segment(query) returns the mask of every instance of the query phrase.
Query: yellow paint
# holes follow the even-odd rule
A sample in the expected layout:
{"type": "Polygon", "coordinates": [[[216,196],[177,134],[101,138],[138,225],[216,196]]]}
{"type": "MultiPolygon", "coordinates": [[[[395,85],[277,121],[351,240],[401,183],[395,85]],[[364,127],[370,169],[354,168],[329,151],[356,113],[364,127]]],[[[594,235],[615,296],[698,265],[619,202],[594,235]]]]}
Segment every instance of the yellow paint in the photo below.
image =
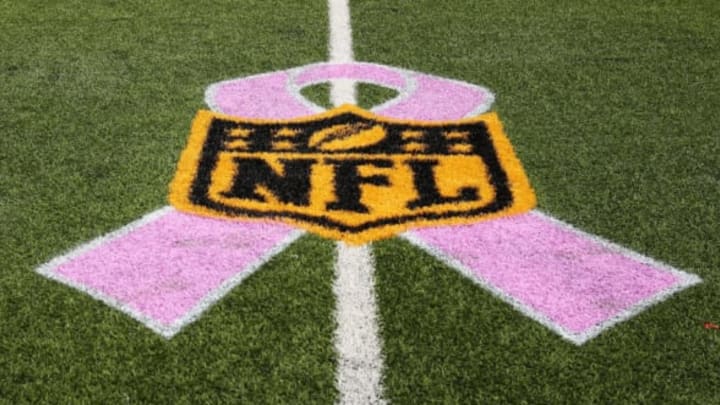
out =
{"type": "MultiPolygon", "coordinates": [[[[181,210],[207,216],[246,220],[276,220],[286,222],[326,237],[354,244],[360,244],[388,237],[415,227],[463,224],[525,212],[533,208],[536,202],[534,193],[496,114],[490,113],[471,118],[448,122],[430,122],[397,120],[378,116],[354,106],[346,105],[321,114],[290,120],[269,120],[243,119],[201,110],[195,118],[187,146],[182,153],[174,180],[170,186],[169,203],[181,210]],[[449,212],[463,212],[484,207],[495,199],[495,191],[490,181],[488,169],[478,156],[471,154],[472,144],[462,142],[469,134],[461,132],[445,132],[446,138],[454,140],[449,149],[459,155],[424,154],[425,145],[420,142],[422,131],[403,131],[401,137],[408,140],[404,147],[407,153],[369,155],[341,151],[375,144],[383,139],[386,134],[382,125],[369,125],[360,121],[355,127],[344,124],[322,129],[311,135],[308,143],[316,147],[317,152],[305,153],[290,150],[295,145],[285,140],[273,141],[273,149],[289,149],[276,152],[220,151],[211,179],[208,196],[212,201],[226,206],[268,214],[262,218],[229,215],[194,203],[188,197],[198,169],[200,155],[212,120],[216,118],[238,122],[246,126],[268,124],[295,124],[309,123],[348,112],[383,123],[422,126],[452,125],[482,123],[486,125],[501,165],[508,177],[509,187],[514,198],[513,204],[501,211],[488,214],[435,219],[416,218],[354,232],[345,232],[309,221],[269,214],[278,211],[328,219],[350,226],[359,226],[370,222],[420,214],[441,214],[449,212]],[[263,158],[277,175],[285,175],[282,159],[314,159],[310,177],[309,206],[298,206],[281,202],[265,187],[258,185],[255,192],[263,196],[266,201],[259,201],[227,197],[222,194],[230,189],[237,169],[233,159],[244,157],[263,158]],[[364,213],[326,209],[336,198],[334,186],[335,168],[327,159],[355,159],[359,158],[386,159],[392,162],[392,168],[378,167],[370,164],[357,166],[361,177],[378,176],[387,178],[391,186],[360,184],[361,202],[370,212],[364,213]],[[445,197],[457,196],[461,188],[470,187],[478,190],[479,200],[439,204],[413,209],[407,207],[409,202],[419,198],[409,164],[411,160],[431,160],[439,162],[434,167],[435,180],[438,192],[445,197]],[[322,151],[333,151],[331,156],[322,151]]],[[[275,136],[293,136],[281,129],[275,136]]]]}
{"type": "Polygon", "coordinates": [[[297,130],[294,130],[290,128],[284,127],[279,130],[276,133],[277,136],[286,137],[291,137],[295,136],[298,132],[297,130]]]}
{"type": "Polygon", "coordinates": [[[401,133],[401,137],[406,140],[413,139],[419,139],[423,137],[424,133],[421,131],[410,130],[406,130],[401,133]]]}
{"type": "Polygon", "coordinates": [[[469,135],[470,134],[466,131],[451,131],[444,133],[445,137],[449,139],[462,139],[467,140],[469,135]]]}
{"type": "Polygon", "coordinates": [[[469,153],[471,152],[473,147],[472,145],[468,143],[469,144],[457,143],[459,144],[454,144],[450,146],[450,151],[454,153],[469,153]]]}
{"type": "Polygon", "coordinates": [[[252,134],[253,131],[245,128],[234,128],[228,132],[228,135],[232,137],[247,137],[252,134]]]}
{"type": "Polygon", "coordinates": [[[234,139],[227,142],[226,143],[226,147],[229,149],[247,149],[248,147],[247,141],[246,141],[242,139],[234,139]]]}
{"type": "Polygon", "coordinates": [[[275,150],[284,151],[289,151],[294,149],[294,143],[289,141],[276,141],[272,143],[274,151],[275,150]]]}
{"type": "Polygon", "coordinates": [[[385,136],[385,131],[382,126],[378,125],[371,127],[363,123],[357,124],[345,124],[337,125],[318,131],[311,136],[308,143],[312,147],[316,147],[321,150],[326,151],[339,151],[362,147],[371,146],[381,141],[385,136]]]}
{"type": "Polygon", "coordinates": [[[410,142],[403,145],[403,149],[407,152],[411,153],[422,152],[426,149],[426,145],[423,143],[414,142],[410,142]]]}

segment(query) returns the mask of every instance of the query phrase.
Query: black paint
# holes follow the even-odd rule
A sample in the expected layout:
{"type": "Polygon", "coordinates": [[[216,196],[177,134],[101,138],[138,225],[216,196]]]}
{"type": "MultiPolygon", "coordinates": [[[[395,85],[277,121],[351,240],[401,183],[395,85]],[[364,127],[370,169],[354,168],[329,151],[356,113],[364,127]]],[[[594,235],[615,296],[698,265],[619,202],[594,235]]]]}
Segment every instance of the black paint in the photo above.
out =
{"type": "Polygon", "coordinates": [[[452,197],[443,196],[438,189],[435,174],[435,167],[439,162],[436,160],[412,160],[407,162],[412,169],[415,188],[418,193],[418,198],[408,203],[407,208],[414,209],[440,204],[474,201],[479,199],[477,188],[471,187],[464,187],[460,189],[460,195],[452,197]]]}
{"type": "Polygon", "coordinates": [[[234,161],[236,168],[232,186],[229,192],[222,193],[225,197],[247,199],[264,202],[267,200],[255,191],[258,185],[263,185],[283,203],[290,203],[300,206],[305,206],[309,205],[311,167],[317,161],[313,159],[280,159],[279,162],[284,165],[283,175],[277,174],[264,158],[235,157],[234,161]]]}
{"type": "Polygon", "coordinates": [[[335,193],[337,200],[328,204],[326,208],[332,210],[351,211],[361,213],[368,213],[369,211],[367,207],[360,202],[361,193],[360,184],[369,184],[379,186],[390,186],[389,178],[383,175],[361,176],[358,170],[359,166],[368,165],[383,168],[391,168],[393,164],[392,160],[386,159],[326,159],[325,162],[335,166],[335,174],[334,181],[335,193]]]}
{"type": "MultiPolygon", "coordinates": [[[[198,170],[190,191],[189,199],[194,204],[217,211],[229,216],[265,218],[283,217],[311,223],[343,232],[361,232],[372,228],[402,223],[419,219],[436,220],[476,216],[501,211],[511,206],[513,202],[513,196],[509,187],[507,175],[500,163],[486,126],[481,122],[451,125],[433,124],[413,125],[384,123],[363,118],[351,113],[346,113],[311,123],[282,125],[276,124],[257,125],[244,123],[240,124],[232,121],[216,118],[211,124],[201,153],[198,170]],[[261,212],[248,209],[228,206],[211,199],[208,194],[212,172],[216,166],[219,153],[223,151],[223,146],[229,129],[252,126],[255,130],[250,137],[251,152],[271,151],[272,134],[283,127],[299,130],[295,138],[296,152],[315,153],[321,152],[308,146],[307,141],[313,132],[335,125],[360,122],[383,125],[388,136],[381,142],[367,147],[354,149],[349,151],[322,151],[326,155],[337,155],[349,152],[361,152],[368,155],[377,154],[408,154],[403,151],[403,145],[407,142],[400,137],[403,130],[427,131],[422,140],[428,147],[427,152],[455,155],[475,155],[482,159],[488,170],[489,181],[495,192],[495,198],[485,206],[467,210],[450,210],[440,213],[420,213],[380,219],[353,226],[342,223],[323,216],[317,216],[281,210],[261,212]],[[449,145],[457,142],[445,139],[441,134],[452,131],[465,131],[469,133],[467,142],[473,146],[470,152],[454,153],[449,151],[449,145]]],[[[382,179],[377,178],[373,180],[357,175],[356,185],[363,184],[383,183],[382,179]]],[[[303,194],[301,190],[285,195],[288,200],[302,201],[299,196],[303,194]]],[[[469,191],[460,191],[459,198],[470,197],[469,191]]],[[[348,176],[352,179],[352,168],[348,166],[348,176]]],[[[432,195],[432,189],[422,191],[427,195],[432,195]]],[[[421,178],[428,177],[426,173],[420,173],[421,178]]],[[[274,180],[282,183],[282,178],[274,180]]],[[[270,187],[280,188],[279,184],[270,187]]],[[[303,189],[302,182],[297,181],[303,189]]],[[[419,168],[420,172],[427,169],[419,168]]],[[[350,191],[351,198],[354,191],[350,191]]]]}

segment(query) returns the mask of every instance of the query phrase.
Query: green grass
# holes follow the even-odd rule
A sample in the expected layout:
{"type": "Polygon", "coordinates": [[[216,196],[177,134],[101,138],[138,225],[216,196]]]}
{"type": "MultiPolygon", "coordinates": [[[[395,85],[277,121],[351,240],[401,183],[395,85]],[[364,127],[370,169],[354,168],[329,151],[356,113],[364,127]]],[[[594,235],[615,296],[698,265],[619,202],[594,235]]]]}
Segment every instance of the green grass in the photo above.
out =
{"type": "Polygon", "coordinates": [[[718,109],[720,105],[720,6],[715,2],[585,2],[455,1],[451,5],[430,1],[353,3],[353,14],[356,58],[424,71],[484,85],[497,92],[496,108],[537,192],[540,208],[581,227],[703,277],[705,282],[614,328],[581,347],[572,346],[435,261],[396,240],[377,245],[378,275],[377,283],[387,364],[386,387],[388,398],[401,403],[428,402],[531,403],[716,403],[720,336],[702,327],[704,321],[720,321],[720,254],[720,146],[718,109]]]}
{"type": "Polygon", "coordinates": [[[0,117],[3,131],[0,147],[0,403],[213,403],[238,401],[275,403],[292,401],[328,403],[335,397],[334,379],[332,269],[332,244],[315,238],[304,239],[246,281],[196,323],[168,342],[132,319],[72,289],[45,279],[32,271],[39,264],[84,241],[108,232],[166,203],[167,187],[196,109],[204,108],[203,95],[206,85],[227,78],[323,60],[326,56],[326,5],[255,2],[182,2],[36,2],[1,2],[0,117]]]}
{"type": "MultiPolygon", "coordinates": [[[[359,82],[356,86],[356,94],[358,105],[363,108],[368,109],[394,98],[399,94],[396,90],[368,83],[359,82]]],[[[304,97],[318,105],[328,109],[332,107],[330,99],[330,87],[329,83],[321,83],[304,87],[300,92],[304,97]]]]}
{"type": "Polygon", "coordinates": [[[720,338],[703,330],[701,321],[718,313],[705,302],[717,302],[720,294],[705,285],[685,292],[604,333],[581,347],[568,343],[546,328],[526,317],[458,273],[425,254],[418,255],[414,247],[399,239],[376,244],[377,282],[386,364],[386,394],[392,401],[402,403],[616,403],[713,403],[720,378],[711,368],[717,363],[720,338]]]}
{"type": "MultiPolygon", "coordinates": [[[[579,347],[568,343],[425,254],[397,239],[376,244],[378,297],[386,367],[386,397],[397,403],[443,402],[448,403],[715,403],[717,398],[720,333],[702,328],[703,321],[720,322],[720,117],[720,4],[715,2],[531,1],[421,1],[405,2],[364,1],[351,3],[356,58],[445,76],[486,86],[498,94],[495,106],[536,190],[541,209],[588,230],[703,277],[704,283],[679,294],[579,347]]],[[[334,401],[332,243],[315,237],[303,238],[232,292],[196,322],[168,342],[125,315],[74,290],[39,276],[33,269],[59,253],[123,225],[165,204],[168,183],[206,86],[220,80],[326,60],[326,2],[160,2],[0,1],[0,125],[0,403],[164,403],[277,402],[329,403],[334,401]]],[[[359,88],[360,104],[367,108],[394,95],[370,84],[359,88]]],[[[307,88],[308,97],[327,106],[328,86],[307,88]]]]}
{"type": "Polygon", "coordinates": [[[0,360],[0,398],[12,403],[177,403],[281,402],[330,403],[335,397],[334,379],[335,365],[332,338],[335,325],[332,316],[334,298],[331,291],[333,250],[329,243],[316,237],[304,237],[278,256],[190,326],[172,340],[166,340],[125,315],[68,287],[35,276],[32,287],[4,299],[3,327],[0,331],[3,350],[0,360]]]}

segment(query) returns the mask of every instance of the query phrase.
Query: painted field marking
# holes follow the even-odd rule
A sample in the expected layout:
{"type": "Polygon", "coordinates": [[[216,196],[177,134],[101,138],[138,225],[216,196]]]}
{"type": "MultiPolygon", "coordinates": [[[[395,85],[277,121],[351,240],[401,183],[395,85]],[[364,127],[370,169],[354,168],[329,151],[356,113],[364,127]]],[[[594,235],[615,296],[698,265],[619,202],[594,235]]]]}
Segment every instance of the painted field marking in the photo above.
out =
{"type": "MultiPolygon", "coordinates": [[[[352,42],[352,35],[350,9],[347,0],[328,0],[328,6],[329,28],[329,62],[334,63],[345,63],[354,61],[354,56],[352,42]]],[[[356,84],[354,80],[350,79],[337,79],[331,81],[330,98],[333,105],[338,106],[345,104],[357,104],[356,95],[356,84]]]]}
{"type": "MultiPolygon", "coordinates": [[[[349,246],[341,242],[336,242],[335,278],[333,288],[336,298],[335,318],[337,323],[334,339],[335,349],[338,356],[338,363],[336,373],[336,382],[340,397],[339,404],[361,404],[384,403],[382,382],[383,366],[382,352],[377,319],[378,314],[374,286],[374,259],[371,245],[349,246]]],[[[347,0],[328,0],[329,28],[329,59],[331,63],[350,63],[354,61],[350,20],[350,8],[347,0]]],[[[357,104],[355,80],[340,78],[331,81],[330,97],[333,104],[337,106],[344,104],[357,104]]]]}
{"type": "MultiPolygon", "coordinates": [[[[649,305],[700,281],[698,277],[673,269],[674,281],[668,281],[664,286],[642,290],[649,285],[642,278],[668,272],[669,267],[645,260],[638,254],[625,254],[616,249],[603,250],[607,262],[598,262],[593,254],[567,255],[567,246],[587,246],[590,252],[599,250],[596,239],[583,233],[562,231],[566,226],[548,216],[533,215],[488,222],[469,227],[473,231],[463,231],[466,238],[457,242],[457,246],[474,246],[472,250],[458,250],[446,243],[468,227],[425,228],[412,232],[431,253],[452,257],[457,267],[474,270],[465,273],[483,280],[481,284],[488,286],[503,282],[494,287],[534,311],[542,323],[578,345],[649,305]],[[532,268],[537,257],[544,257],[543,262],[534,264],[546,268],[567,269],[588,292],[604,292],[602,308],[582,322],[558,313],[558,308],[544,307],[531,296],[532,288],[513,289],[510,284],[532,282],[535,272],[529,270],[526,281],[513,274],[532,268]],[[532,255],[522,254],[521,248],[531,246],[524,243],[517,247],[501,236],[514,233],[520,239],[528,239],[527,217],[538,226],[559,232],[569,241],[564,245],[533,238],[532,255]],[[492,246],[505,247],[503,255],[515,261],[514,268],[503,261],[504,273],[512,276],[512,280],[490,278],[480,267],[487,267],[489,257],[480,260],[482,250],[492,246]],[[608,263],[616,263],[612,270],[620,296],[606,289],[591,267],[603,268],[608,263]],[[487,235],[495,227],[503,228],[500,236],[487,235]],[[635,285],[637,289],[620,288],[621,285],[635,285]]],[[[207,252],[190,249],[169,249],[161,244],[148,244],[138,251],[123,247],[135,237],[133,228],[94,241],[40,267],[40,273],[85,291],[134,317],[165,336],[170,336],[195,318],[205,306],[205,296],[218,297],[226,280],[235,279],[222,268],[207,270],[216,284],[198,292],[179,288],[184,283],[173,281],[174,274],[193,271],[188,265],[206,257],[207,252]],[[154,262],[163,259],[177,272],[165,269],[168,279],[161,276],[131,276],[140,269],[152,268],[154,262]],[[181,308],[196,315],[177,314],[175,318],[154,309],[152,300],[163,302],[163,306],[181,308]],[[168,286],[153,290],[155,295],[137,292],[145,282],[168,286]],[[154,259],[144,264],[141,252],[154,259]],[[132,280],[127,285],[121,280],[132,280]]],[[[410,71],[376,64],[354,62],[337,64],[320,63],[278,72],[225,81],[209,87],[206,95],[208,104],[223,111],[247,116],[270,114],[287,117],[303,116],[314,112],[312,107],[300,101],[299,90],[306,85],[337,78],[367,80],[399,89],[399,101],[393,100],[373,110],[379,114],[424,119],[444,119],[465,116],[486,107],[492,101],[492,94],[480,87],[410,71]],[[288,105],[268,104],[266,113],[257,109],[264,99],[287,97],[288,105]],[[270,97],[247,98],[249,94],[274,96],[270,97]],[[450,92],[455,98],[446,98],[450,92]]],[[[267,235],[276,235],[278,239],[268,244],[246,242],[242,255],[246,259],[237,263],[234,269],[240,273],[251,270],[254,260],[268,257],[265,253],[294,231],[285,225],[267,223],[267,235]]],[[[172,222],[195,221],[200,229],[211,219],[193,216],[191,221],[178,212],[162,211],[163,215],[151,215],[144,227],[148,233],[157,226],[168,227],[172,222]],[[157,220],[166,217],[165,222],[154,225],[157,220]]],[[[252,235],[251,223],[233,222],[222,225],[226,231],[252,235]]],[[[181,232],[176,235],[176,241],[188,240],[188,235],[181,232]]],[[[534,279],[541,287],[547,281],[534,279]]],[[[560,289],[556,296],[569,295],[560,289]]],[[[220,256],[235,254],[221,251],[220,256]]],[[[575,288],[571,283],[565,286],[571,290],[575,288]]]]}
{"type": "MultiPolygon", "coordinates": [[[[472,225],[417,229],[405,235],[419,246],[463,273],[524,313],[575,344],[583,344],[603,331],[682,290],[701,281],[698,277],[663,264],[576,229],[539,211],[530,214],[472,225]],[[563,243],[542,237],[555,234],[563,243]],[[542,230],[539,237],[532,237],[533,230],[542,230]]],[[[487,89],[406,70],[373,64],[356,62],[341,64],[316,64],[290,70],[287,77],[289,91],[296,94],[304,86],[336,78],[352,78],[393,88],[400,93],[397,98],[373,109],[376,113],[396,117],[437,120],[470,116],[489,108],[494,96],[487,89]]],[[[321,108],[308,102],[307,107],[315,111],[321,108]]]]}
{"type": "MultiPolygon", "coordinates": [[[[206,103],[215,110],[232,115],[259,118],[275,117],[285,119],[303,116],[325,110],[301,96],[301,89],[314,84],[330,82],[332,101],[336,103],[355,103],[354,86],[347,87],[348,83],[368,82],[398,90],[398,97],[373,108],[373,112],[391,117],[407,119],[447,120],[477,115],[488,110],[494,99],[493,93],[483,87],[413,71],[371,63],[347,61],[350,57],[341,55],[335,57],[342,62],[317,63],[281,71],[227,80],[210,86],[206,93],[206,103]]],[[[381,375],[382,365],[381,344],[378,334],[373,282],[374,264],[371,246],[351,247],[339,242],[336,246],[336,279],[334,287],[337,299],[336,316],[338,324],[334,341],[340,362],[337,372],[338,388],[345,403],[365,402],[369,398],[382,398],[381,375]]],[[[339,44],[336,49],[350,49],[339,44]]]]}
{"type": "Polygon", "coordinates": [[[338,367],[336,373],[337,388],[340,394],[340,403],[347,404],[384,403],[382,383],[383,362],[377,315],[377,309],[374,285],[374,260],[371,245],[349,246],[341,242],[336,242],[335,280],[333,288],[336,298],[335,316],[337,323],[335,335],[335,349],[338,355],[338,367]]]}
{"type": "Polygon", "coordinates": [[[700,278],[622,247],[599,237],[588,234],[537,210],[530,213],[473,225],[417,229],[402,235],[408,240],[475,282],[525,315],[535,320],[576,345],[581,345],[620,322],[627,320],[654,304],[663,301],[673,294],[700,282],[700,278]]]}
{"type": "MultiPolygon", "coordinates": [[[[700,278],[578,230],[537,210],[531,214],[465,226],[424,228],[406,235],[416,244],[462,272],[515,307],[573,343],[582,344],[608,328],[687,287],[701,282],[700,278]]],[[[39,273],[78,289],[128,314],[168,339],[191,322],[244,278],[303,233],[285,225],[273,223],[229,222],[187,215],[165,207],[136,222],[81,246],[39,267],[39,273]],[[207,266],[216,259],[221,266],[207,266]]],[[[470,84],[379,64],[344,61],[339,63],[318,63],[287,70],[224,81],[210,86],[206,92],[206,102],[216,111],[248,117],[290,118],[308,115],[320,108],[302,97],[299,90],[310,84],[335,80],[371,82],[398,90],[398,97],[373,109],[376,113],[392,117],[425,120],[443,120],[475,115],[488,109],[495,98],[487,89],[470,84]]],[[[335,101],[353,100],[348,88],[338,87],[335,101]]],[[[344,250],[338,247],[338,261],[345,256],[344,250]]],[[[371,254],[359,262],[373,263],[371,254]]],[[[347,253],[355,259],[366,252],[347,253]]]]}
{"type": "Polygon", "coordinates": [[[495,112],[458,120],[433,122],[391,119],[348,104],[321,113],[288,120],[249,119],[199,110],[194,119],[187,144],[178,162],[175,176],[170,186],[169,202],[180,211],[221,219],[264,220],[283,222],[327,238],[357,245],[387,238],[417,227],[465,224],[527,212],[535,206],[537,200],[522,166],[515,154],[495,112]]]}
{"type": "MultiPolygon", "coordinates": [[[[148,214],[139,220],[74,248],[37,268],[40,274],[82,291],[129,315],[162,336],[170,338],[198,318],[203,312],[251,273],[303,233],[281,223],[265,222],[224,221],[187,214],[165,207],[148,214]]],[[[376,64],[355,62],[337,64],[324,62],[282,71],[223,81],[207,87],[205,102],[216,111],[248,117],[268,117],[291,118],[311,114],[319,108],[303,98],[299,91],[304,87],[337,78],[352,81],[367,81],[398,89],[399,97],[372,109],[379,113],[405,118],[417,117],[429,105],[448,105],[425,113],[439,118],[464,116],[484,109],[492,103],[493,95],[482,87],[402,69],[376,64]],[[451,105],[448,90],[455,95],[455,103],[451,105]]]]}
{"type": "Polygon", "coordinates": [[[282,224],[266,223],[237,223],[195,216],[179,212],[170,207],[164,207],[149,214],[134,222],[106,235],[79,246],[68,253],[57,257],[36,269],[40,274],[73,287],[125,313],[166,338],[171,338],[183,328],[197,319],[200,315],[271,258],[295,241],[303,232],[282,224]]]}

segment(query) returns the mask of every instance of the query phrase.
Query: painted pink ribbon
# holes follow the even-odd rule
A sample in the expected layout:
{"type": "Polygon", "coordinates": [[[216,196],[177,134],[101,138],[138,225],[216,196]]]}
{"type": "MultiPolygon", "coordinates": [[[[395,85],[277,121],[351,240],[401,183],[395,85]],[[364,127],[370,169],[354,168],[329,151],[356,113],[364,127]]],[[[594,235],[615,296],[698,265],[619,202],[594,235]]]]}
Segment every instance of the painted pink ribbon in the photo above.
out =
{"type": "MultiPolygon", "coordinates": [[[[574,343],[581,344],[606,329],[680,290],[700,282],[699,278],[580,231],[536,210],[528,214],[463,226],[424,228],[405,233],[404,237],[462,273],[527,315],[574,343]]],[[[281,251],[303,233],[283,224],[215,220],[186,214],[164,207],[117,231],[84,245],[39,267],[40,273],[81,290],[128,314],[164,336],[171,337],[192,321],[271,257],[281,251]]],[[[302,87],[335,79],[350,79],[389,87],[398,91],[398,97],[373,109],[378,114],[398,118],[429,120],[448,120],[475,115],[487,111],[493,102],[494,95],[483,87],[417,72],[377,64],[353,62],[349,63],[319,63],[282,71],[224,81],[210,86],[206,92],[206,102],[214,110],[232,115],[261,118],[292,118],[324,110],[301,96],[302,87]]]]}

